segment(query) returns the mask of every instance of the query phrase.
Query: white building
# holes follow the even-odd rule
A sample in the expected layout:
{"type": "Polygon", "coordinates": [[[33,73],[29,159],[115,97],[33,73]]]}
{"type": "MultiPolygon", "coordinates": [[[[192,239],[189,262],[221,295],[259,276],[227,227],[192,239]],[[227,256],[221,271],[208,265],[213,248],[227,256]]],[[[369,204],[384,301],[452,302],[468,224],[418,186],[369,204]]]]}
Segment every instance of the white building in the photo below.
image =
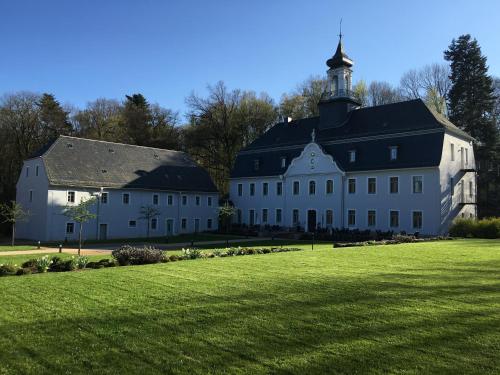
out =
{"type": "Polygon", "coordinates": [[[25,162],[17,184],[17,202],[30,212],[29,221],[17,224],[17,237],[42,241],[59,240],[75,240],[78,235],[78,226],[62,213],[67,205],[77,204],[82,200],[94,195],[98,201],[91,207],[97,217],[84,225],[84,238],[95,239],[145,237],[147,233],[147,222],[140,215],[141,207],[151,206],[159,210],[160,215],[150,220],[150,236],[169,236],[175,234],[216,230],[218,225],[218,192],[207,172],[193,162],[191,158],[183,152],[62,136],[25,162]]]}
{"type": "Polygon", "coordinates": [[[318,104],[320,116],[294,121],[287,120],[276,125],[239,153],[231,176],[229,196],[237,209],[236,221],[243,224],[288,227],[299,227],[312,232],[318,228],[352,228],[428,234],[444,234],[455,217],[476,217],[476,177],[472,137],[429,108],[420,99],[379,106],[362,108],[351,91],[352,60],[345,54],[340,40],[335,55],[327,61],[329,86],[318,104]]]}

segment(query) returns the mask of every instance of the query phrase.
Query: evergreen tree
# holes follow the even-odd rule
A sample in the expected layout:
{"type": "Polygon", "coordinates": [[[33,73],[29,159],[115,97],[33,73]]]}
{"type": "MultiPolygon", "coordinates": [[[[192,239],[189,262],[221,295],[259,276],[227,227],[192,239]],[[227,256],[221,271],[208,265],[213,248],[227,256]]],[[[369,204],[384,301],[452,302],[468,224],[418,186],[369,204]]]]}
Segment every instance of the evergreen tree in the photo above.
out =
{"type": "Polygon", "coordinates": [[[449,103],[449,116],[451,121],[477,139],[480,144],[478,151],[481,158],[491,157],[491,153],[495,147],[497,140],[497,131],[493,117],[495,101],[495,97],[493,93],[493,83],[491,78],[488,74],[488,68],[486,62],[486,57],[482,55],[480,47],[476,39],[472,39],[468,34],[453,40],[448,49],[444,53],[445,59],[451,63],[451,73],[450,77],[452,85],[448,95],[449,103]]]}
{"type": "Polygon", "coordinates": [[[66,135],[71,134],[72,128],[68,118],[68,112],[66,112],[52,94],[44,93],[37,104],[39,108],[39,117],[41,129],[41,133],[44,134],[44,138],[48,140],[58,137],[60,135],[66,135]]]}
{"type": "Polygon", "coordinates": [[[134,94],[130,96],[127,94],[124,107],[123,116],[123,124],[129,139],[128,142],[139,145],[147,146],[151,135],[151,125],[152,117],[150,105],[142,94],[134,94]]]}

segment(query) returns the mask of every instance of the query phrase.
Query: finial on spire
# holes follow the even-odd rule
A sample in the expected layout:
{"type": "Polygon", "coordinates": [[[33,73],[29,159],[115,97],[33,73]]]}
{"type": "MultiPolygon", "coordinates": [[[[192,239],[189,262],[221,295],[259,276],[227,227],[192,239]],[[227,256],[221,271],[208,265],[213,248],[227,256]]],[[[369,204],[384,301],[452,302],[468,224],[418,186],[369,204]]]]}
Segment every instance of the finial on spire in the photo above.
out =
{"type": "Polygon", "coordinates": [[[342,34],[342,17],[340,20],[340,26],[339,39],[341,40],[343,35],[342,34]]]}

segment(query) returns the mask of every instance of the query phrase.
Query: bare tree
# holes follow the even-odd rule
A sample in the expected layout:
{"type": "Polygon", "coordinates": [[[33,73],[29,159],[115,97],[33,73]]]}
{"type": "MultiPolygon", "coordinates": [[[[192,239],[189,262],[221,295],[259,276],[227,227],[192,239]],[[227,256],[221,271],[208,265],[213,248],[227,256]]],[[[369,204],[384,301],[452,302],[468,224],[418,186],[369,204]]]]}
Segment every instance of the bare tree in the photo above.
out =
{"type": "Polygon", "coordinates": [[[402,100],[401,96],[397,89],[396,89],[386,82],[374,81],[369,84],[368,90],[368,104],[371,106],[375,106],[397,102],[402,100]]]}
{"type": "Polygon", "coordinates": [[[141,220],[146,220],[147,224],[147,236],[149,239],[150,233],[150,226],[152,219],[156,218],[161,215],[161,211],[153,206],[149,205],[150,206],[141,206],[140,211],[140,215],[142,215],[138,218],[141,220]]]}
{"type": "Polygon", "coordinates": [[[0,203],[0,217],[2,217],[4,223],[9,223],[11,226],[11,232],[12,236],[11,241],[11,245],[14,247],[15,243],[16,223],[28,220],[29,212],[24,210],[20,204],[12,200],[10,204],[4,203],[0,203]]]}
{"type": "Polygon", "coordinates": [[[73,120],[79,132],[79,135],[89,138],[101,140],[116,141],[120,141],[124,138],[119,125],[120,118],[123,108],[119,101],[100,98],[92,102],[89,102],[84,110],[78,112],[73,116],[73,120]]]}
{"type": "Polygon", "coordinates": [[[416,69],[412,69],[404,74],[401,79],[400,82],[401,93],[405,99],[417,99],[423,97],[423,84],[421,78],[421,74],[416,69]]]}
{"type": "Polygon", "coordinates": [[[78,252],[79,257],[81,255],[82,242],[83,224],[97,217],[96,215],[90,211],[90,207],[96,203],[96,197],[92,197],[87,199],[82,199],[79,204],[75,205],[70,205],[66,206],[63,210],[63,214],[75,222],[79,223],[78,252]]]}

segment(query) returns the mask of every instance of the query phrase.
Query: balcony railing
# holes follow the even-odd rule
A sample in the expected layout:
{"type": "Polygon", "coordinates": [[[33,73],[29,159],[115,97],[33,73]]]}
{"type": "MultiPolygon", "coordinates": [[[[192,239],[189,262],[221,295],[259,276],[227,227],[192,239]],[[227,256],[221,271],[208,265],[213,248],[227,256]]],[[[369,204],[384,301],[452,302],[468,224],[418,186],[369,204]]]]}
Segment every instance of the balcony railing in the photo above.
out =
{"type": "Polygon", "coordinates": [[[334,98],[347,98],[356,99],[356,95],[355,95],[354,91],[345,89],[339,89],[335,91],[324,91],[321,97],[322,100],[326,100],[334,98]]]}

